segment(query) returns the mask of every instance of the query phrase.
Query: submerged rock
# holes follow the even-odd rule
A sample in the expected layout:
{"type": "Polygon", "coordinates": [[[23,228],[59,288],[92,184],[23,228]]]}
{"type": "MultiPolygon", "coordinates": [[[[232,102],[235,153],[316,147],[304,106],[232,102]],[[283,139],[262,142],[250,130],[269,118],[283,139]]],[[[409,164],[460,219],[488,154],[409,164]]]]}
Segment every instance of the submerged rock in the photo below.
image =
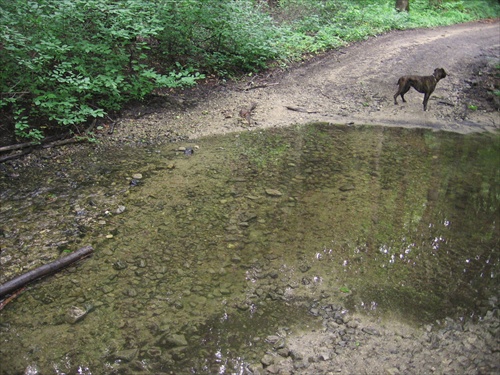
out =
{"type": "Polygon", "coordinates": [[[120,360],[124,362],[130,362],[136,357],[138,353],[138,349],[129,349],[127,350],[123,350],[115,353],[114,358],[116,360],[120,360]]]}
{"type": "Polygon", "coordinates": [[[89,311],[87,309],[83,309],[75,306],[72,306],[68,311],[66,315],[66,320],[69,324],[73,324],[81,320],[87,315],[89,311]]]}
{"type": "Polygon", "coordinates": [[[113,263],[113,268],[116,270],[122,270],[126,268],[127,268],[127,264],[123,261],[121,260],[117,260],[117,261],[113,263]]]}
{"type": "Polygon", "coordinates": [[[271,355],[267,354],[262,357],[261,362],[264,367],[267,367],[273,364],[274,364],[275,358],[271,355]]]}
{"type": "Polygon", "coordinates": [[[346,184],[339,187],[339,189],[340,191],[344,192],[348,191],[355,190],[355,186],[351,184],[346,184]]]}
{"type": "Polygon", "coordinates": [[[273,189],[269,188],[265,190],[266,194],[270,196],[279,197],[283,195],[284,194],[280,191],[276,189],[273,189]]]}
{"type": "Polygon", "coordinates": [[[188,343],[184,335],[180,334],[167,334],[161,338],[158,343],[161,347],[167,348],[173,348],[186,346],[189,344],[188,343]]]}
{"type": "Polygon", "coordinates": [[[139,185],[140,181],[141,180],[136,179],[132,179],[131,181],[130,179],[130,186],[133,186],[131,187],[139,185]]]}
{"type": "Polygon", "coordinates": [[[362,331],[370,335],[381,336],[381,334],[377,329],[370,327],[366,327],[362,328],[362,331]]]}

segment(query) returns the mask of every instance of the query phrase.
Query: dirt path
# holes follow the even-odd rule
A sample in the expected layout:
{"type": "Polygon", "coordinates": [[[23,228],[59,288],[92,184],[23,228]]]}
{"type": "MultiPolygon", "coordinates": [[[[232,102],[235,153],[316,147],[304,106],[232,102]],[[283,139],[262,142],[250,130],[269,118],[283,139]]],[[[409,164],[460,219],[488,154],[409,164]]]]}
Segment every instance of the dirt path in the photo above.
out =
{"type": "Polygon", "coordinates": [[[439,28],[393,32],[336,50],[286,71],[275,71],[249,78],[242,82],[199,87],[188,93],[165,96],[146,107],[136,108],[126,113],[113,138],[123,141],[140,138],[158,141],[178,135],[194,138],[204,135],[311,122],[320,121],[344,124],[374,124],[394,126],[426,127],[464,133],[500,128],[499,104],[485,88],[492,89],[500,83],[493,73],[495,65],[500,64],[500,22],[486,21],[439,28]],[[430,75],[436,67],[442,67],[450,74],[439,83],[429,102],[429,110],[423,113],[422,106],[423,95],[412,89],[407,95],[408,103],[396,106],[393,102],[398,77],[405,74],[430,75]],[[241,108],[248,107],[253,102],[258,103],[249,124],[238,115],[241,108]],[[290,110],[287,106],[305,111],[290,110]]]}

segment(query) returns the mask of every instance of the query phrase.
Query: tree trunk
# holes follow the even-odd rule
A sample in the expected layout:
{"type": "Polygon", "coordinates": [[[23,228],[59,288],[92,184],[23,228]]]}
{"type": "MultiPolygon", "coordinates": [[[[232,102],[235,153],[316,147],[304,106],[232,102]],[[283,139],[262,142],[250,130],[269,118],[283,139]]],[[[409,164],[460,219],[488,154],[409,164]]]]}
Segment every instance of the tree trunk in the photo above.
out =
{"type": "Polygon", "coordinates": [[[404,11],[409,12],[410,9],[409,4],[409,0],[396,0],[396,4],[395,7],[399,12],[404,11]]]}

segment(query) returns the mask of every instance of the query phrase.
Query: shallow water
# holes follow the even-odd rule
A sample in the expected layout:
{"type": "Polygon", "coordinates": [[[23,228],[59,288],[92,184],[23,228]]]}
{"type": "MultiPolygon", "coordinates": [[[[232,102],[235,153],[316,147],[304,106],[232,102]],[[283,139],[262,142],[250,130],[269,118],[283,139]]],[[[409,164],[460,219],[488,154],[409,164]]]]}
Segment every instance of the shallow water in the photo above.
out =
{"type": "Polygon", "coordinates": [[[93,256],[64,271],[32,285],[0,313],[0,374],[76,374],[163,372],[220,374],[245,373],[246,365],[259,362],[266,349],[266,336],[313,328],[319,323],[307,312],[316,300],[369,314],[421,324],[448,316],[475,317],[488,309],[488,299],[498,296],[500,175],[498,168],[500,136],[488,134],[461,135],[414,129],[370,127],[345,127],[317,124],[290,128],[206,138],[182,146],[195,148],[192,156],[178,150],[179,144],[148,149],[124,148],[108,152],[83,152],[13,179],[3,178],[0,182],[2,202],[0,224],[2,244],[0,282],[52,260],[68,251],[90,244],[96,249],[93,256]],[[75,324],[68,315],[75,306],[85,315],[75,324]],[[143,176],[131,182],[137,172],[143,176]]]}

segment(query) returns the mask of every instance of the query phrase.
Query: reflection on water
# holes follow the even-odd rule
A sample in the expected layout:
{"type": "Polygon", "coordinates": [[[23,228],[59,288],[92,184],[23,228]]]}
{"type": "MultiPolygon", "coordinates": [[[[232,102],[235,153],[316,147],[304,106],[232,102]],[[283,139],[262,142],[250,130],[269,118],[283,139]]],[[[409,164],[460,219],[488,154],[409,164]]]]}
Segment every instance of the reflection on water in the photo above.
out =
{"type": "Polygon", "coordinates": [[[499,137],[488,134],[466,136],[418,130],[314,125],[201,139],[190,156],[177,149],[179,145],[154,149],[123,149],[62,160],[34,175],[1,179],[1,281],[56,258],[63,251],[92,243],[95,256],[31,287],[0,313],[0,374],[25,373],[77,373],[81,374],[161,372],[198,373],[242,373],[247,364],[259,362],[266,348],[266,338],[316,324],[307,313],[307,306],[319,299],[355,310],[422,323],[448,316],[479,316],[497,294],[499,259],[499,137]],[[69,314],[76,306],[85,316],[75,324],[69,314]],[[139,172],[142,176],[132,182],[131,177],[139,172]]]}

